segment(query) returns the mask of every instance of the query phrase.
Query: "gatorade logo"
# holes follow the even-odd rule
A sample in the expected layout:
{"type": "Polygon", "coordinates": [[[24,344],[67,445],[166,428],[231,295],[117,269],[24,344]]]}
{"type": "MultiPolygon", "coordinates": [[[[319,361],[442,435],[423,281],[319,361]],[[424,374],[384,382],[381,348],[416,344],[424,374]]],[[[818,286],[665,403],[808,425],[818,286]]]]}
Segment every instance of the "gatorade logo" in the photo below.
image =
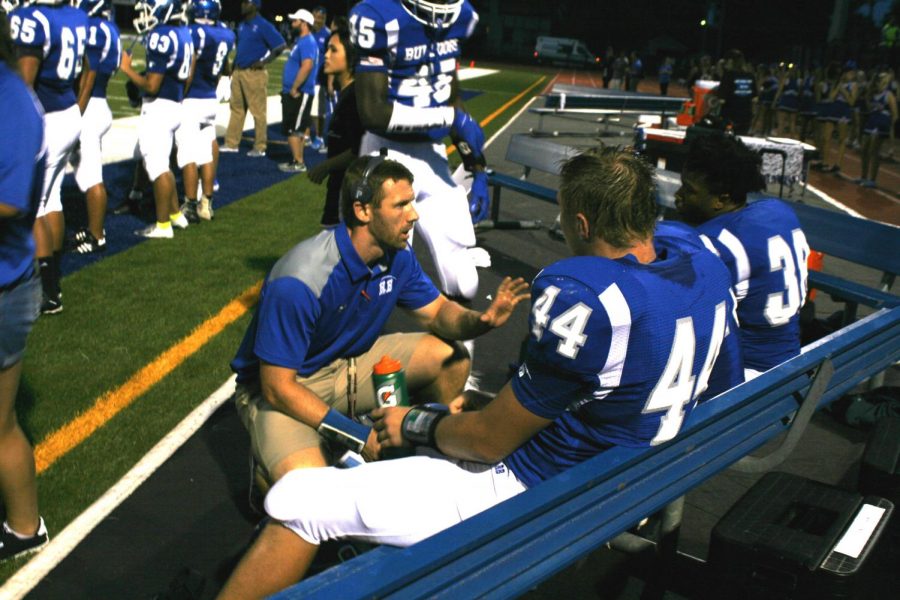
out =
{"type": "Polygon", "coordinates": [[[376,392],[376,396],[380,407],[390,407],[397,406],[398,402],[395,389],[395,385],[393,383],[389,383],[378,388],[376,392]]]}

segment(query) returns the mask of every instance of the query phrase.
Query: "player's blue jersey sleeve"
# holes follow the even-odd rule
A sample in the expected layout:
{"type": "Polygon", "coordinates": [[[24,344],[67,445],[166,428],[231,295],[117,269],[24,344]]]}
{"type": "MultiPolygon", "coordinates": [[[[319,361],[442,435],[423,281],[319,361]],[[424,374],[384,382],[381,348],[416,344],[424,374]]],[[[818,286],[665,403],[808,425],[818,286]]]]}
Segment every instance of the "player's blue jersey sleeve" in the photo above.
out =
{"type": "Polygon", "coordinates": [[[532,312],[529,319],[530,333],[527,344],[525,360],[512,380],[512,389],[521,404],[536,415],[549,419],[557,418],[570,406],[585,398],[597,387],[598,377],[607,359],[613,335],[613,328],[609,316],[590,289],[580,283],[562,276],[539,275],[532,287],[532,312]]]}
{"type": "Polygon", "coordinates": [[[177,38],[174,39],[168,35],[162,34],[158,31],[152,31],[147,39],[146,48],[147,72],[160,73],[164,74],[176,62],[178,55],[178,47],[177,38]]]}
{"type": "Polygon", "coordinates": [[[389,60],[389,52],[392,45],[396,45],[399,32],[399,24],[396,19],[389,20],[387,24],[380,8],[381,3],[370,0],[358,3],[351,11],[349,16],[351,36],[352,41],[358,50],[359,56],[356,72],[387,72],[389,60]]]}
{"type": "Polygon", "coordinates": [[[269,282],[259,303],[257,328],[253,349],[256,356],[262,361],[286,368],[299,369],[306,358],[316,321],[319,316],[319,303],[312,291],[303,283],[294,277],[283,277],[269,282]]]}
{"type": "Polygon", "coordinates": [[[121,62],[121,41],[118,29],[115,25],[101,19],[91,19],[90,23],[86,53],[88,57],[91,69],[103,74],[112,74],[116,72],[121,62]]]}
{"type": "Polygon", "coordinates": [[[15,11],[9,16],[10,34],[14,43],[19,46],[41,48],[42,56],[46,58],[52,36],[49,20],[33,6],[28,6],[15,11]]]}
{"type": "Polygon", "coordinates": [[[400,292],[398,300],[398,305],[409,310],[414,310],[424,307],[437,299],[440,293],[428,275],[424,273],[411,248],[398,253],[398,259],[408,259],[410,263],[408,267],[408,274],[404,285],[400,292]]]}

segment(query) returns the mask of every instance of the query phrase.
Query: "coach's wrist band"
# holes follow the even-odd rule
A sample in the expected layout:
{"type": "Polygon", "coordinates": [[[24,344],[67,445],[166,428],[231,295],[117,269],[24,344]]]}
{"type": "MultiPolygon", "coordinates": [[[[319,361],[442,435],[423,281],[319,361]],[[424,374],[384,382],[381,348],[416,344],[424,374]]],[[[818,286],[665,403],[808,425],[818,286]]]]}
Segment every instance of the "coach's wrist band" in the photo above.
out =
{"type": "Polygon", "coordinates": [[[328,441],[337,443],[358,453],[362,451],[372,429],[354,421],[332,408],[328,412],[317,429],[319,434],[328,441]]]}
{"type": "Polygon", "coordinates": [[[417,108],[394,102],[391,117],[386,131],[393,133],[423,133],[435,128],[449,128],[453,123],[455,112],[454,107],[417,108]]]}
{"type": "Polygon", "coordinates": [[[411,409],[404,417],[401,427],[401,432],[404,439],[415,445],[423,445],[437,449],[435,434],[437,426],[440,420],[449,414],[449,406],[437,403],[428,403],[411,409]]]}

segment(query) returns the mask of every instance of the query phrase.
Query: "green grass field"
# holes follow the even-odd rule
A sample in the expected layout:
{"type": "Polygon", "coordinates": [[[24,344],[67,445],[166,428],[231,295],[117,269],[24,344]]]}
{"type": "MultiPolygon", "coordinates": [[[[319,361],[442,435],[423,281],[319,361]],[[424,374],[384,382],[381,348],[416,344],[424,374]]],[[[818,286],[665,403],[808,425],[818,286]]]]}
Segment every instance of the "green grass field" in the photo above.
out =
{"type": "MultiPolygon", "coordinates": [[[[60,316],[39,319],[30,336],[17,406],[20,422],[35,446],[92,406],[101,395],[119,386],[264,276],[276,259],[298,241],[317,232],[324,187],[312,185],[305,176],[297,176],[217,210],[215,222],[191,228],[170,242],[144,242],[64,278],[66,309],[60,316]]],[[[230,375],[229,363],[249,321],[249,312],[223,330],[163,379],[38,476],[40,507],[52,534],[60,531],[129,470],[143,455],[230,375]]],[[[541,79],[537,74],[521,71],[506,71],[464,82],[462,87],[483,92],[468,103],[469,111],[481,121],[541,79]]],[[[485,125],[488,138],[542,88],[538,85],[485,125]]],[[[0,579],[5,580],[23,563],[0,565],[0,579]]],[[[135,113],[127,110],[113,97],[116,117],[135,113]]],[[[270,82],[278,82],[279,63],[273,64],[270,82]]],[[[111,90],[122,83],[120,74],[113,81],[111,90]]]]}

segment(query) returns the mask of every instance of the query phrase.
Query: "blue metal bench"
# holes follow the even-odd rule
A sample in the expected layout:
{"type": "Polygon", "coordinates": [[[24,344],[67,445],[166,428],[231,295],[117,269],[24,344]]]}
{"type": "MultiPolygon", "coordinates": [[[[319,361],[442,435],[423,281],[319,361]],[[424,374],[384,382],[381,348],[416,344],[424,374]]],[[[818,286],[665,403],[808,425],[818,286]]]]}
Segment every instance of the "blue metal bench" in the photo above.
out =
{"type": "Polygon", "coordinates": [[[803,354],[696,408],[679,436],[665,445],[643,449],[615,448],[581,464],[516,497],[407,549],[380,547],[300,583],[274,597],[279,598],[426,598],[515,597],[604,544],[644,517],[655,512],[788,429],[803,411],[826,406],[866,377],[881,370],[900,358],[900,308],[884,309],[808,347],[803,354]],[[808,373],[818,371],[815,381],[808,373]],[[797,399],[806,397],[806,407],[797,399]]]}

